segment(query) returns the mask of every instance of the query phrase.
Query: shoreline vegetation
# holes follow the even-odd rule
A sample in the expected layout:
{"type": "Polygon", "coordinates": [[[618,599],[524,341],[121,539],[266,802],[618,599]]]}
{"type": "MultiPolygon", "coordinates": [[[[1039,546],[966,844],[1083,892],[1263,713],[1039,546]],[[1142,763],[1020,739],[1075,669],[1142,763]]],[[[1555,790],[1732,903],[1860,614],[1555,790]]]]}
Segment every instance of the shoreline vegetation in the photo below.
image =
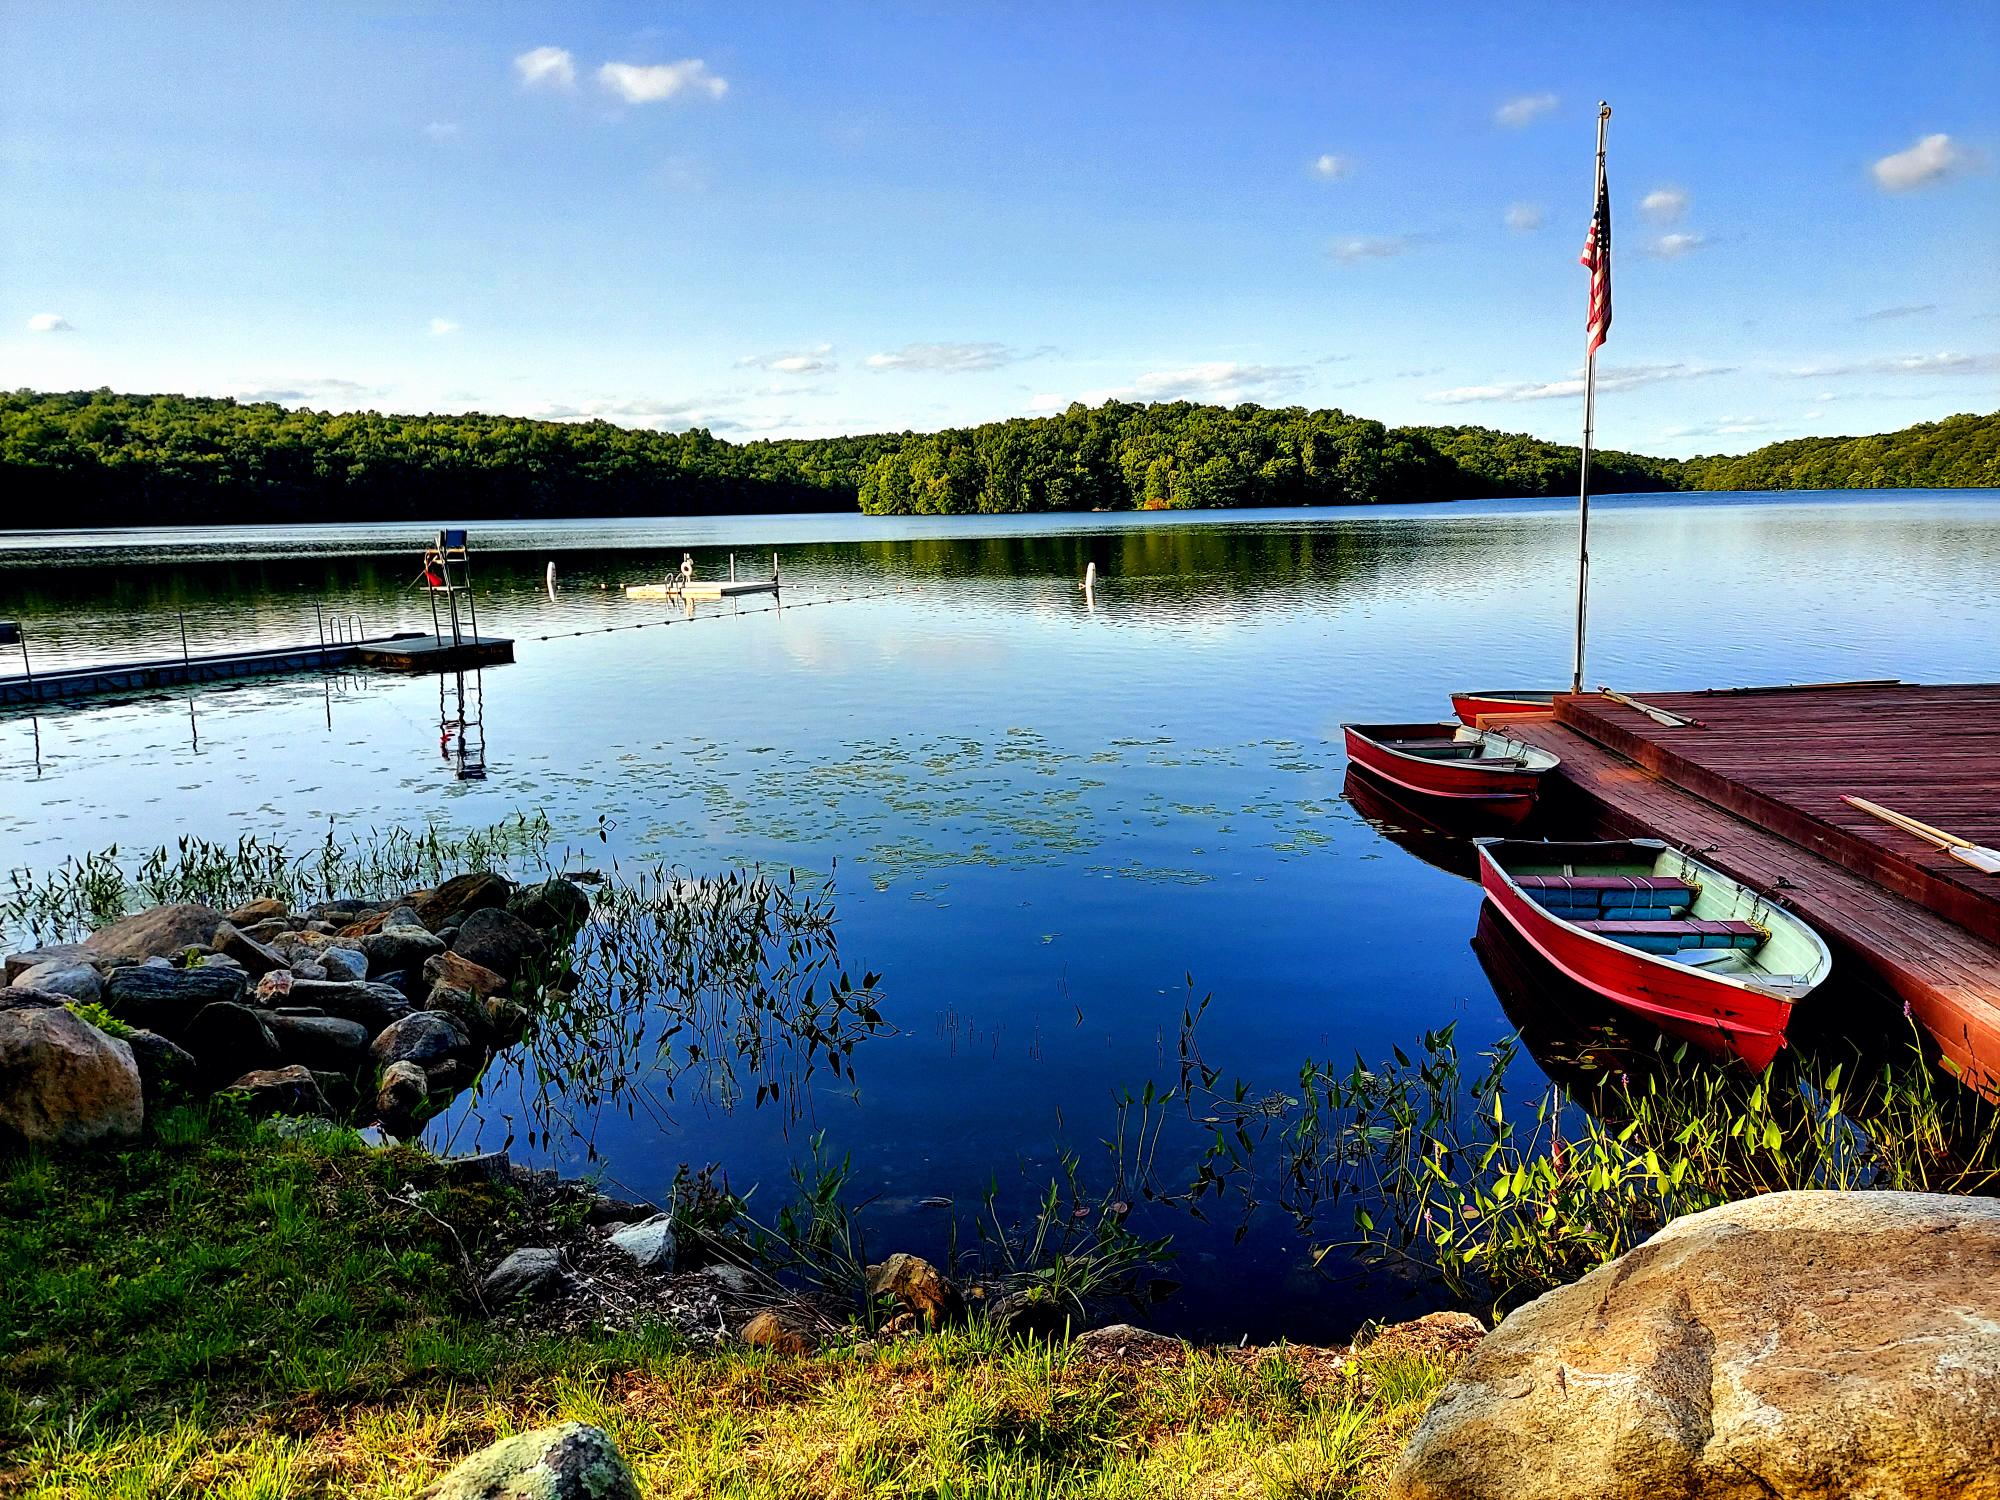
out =
{"type": "MultiPolygon", "coordinates": [[[[1333,409],[1116,403],[938,431],[731,443],[697,427],[681,433],[497,416],[331,413],[219,398],[22,390],[0,393],[0,480],[13,498],[7,522],[30,529],[52,515],[75,527],[432,519],[441,510],[466,518],[529,520],[806,511],[957,515],[1368,504],[1455,499],[1551,497],[1575,491],[1577,448],[1479,427],[1389,427],[1333,409]]],[[[1607,450],[1593,455],[1593,492],[2000,486],[2000,413],[1955,416],[1876,436],[1794,439],[1740,454],[1669,460],[1607,450]]]]}

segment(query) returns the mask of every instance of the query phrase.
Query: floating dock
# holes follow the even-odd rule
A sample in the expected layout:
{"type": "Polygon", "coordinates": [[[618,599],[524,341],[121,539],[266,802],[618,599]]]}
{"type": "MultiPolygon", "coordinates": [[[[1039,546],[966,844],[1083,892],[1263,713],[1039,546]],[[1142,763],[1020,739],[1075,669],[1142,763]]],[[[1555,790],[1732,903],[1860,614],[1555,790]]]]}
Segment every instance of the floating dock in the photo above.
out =
{"type": "Polygon", "coordinates": [[[628,585],[625,589],[627,598],[699,601],[724,599],[750,595],[779,593],[779,585],[775,580],[735,582],[731,581],[683,581],[675,580],[664,583],[628,585]]]}
{"type": "Polygon", "coordinates": [[[503,638],[463,636],[456,642],[420,632],[403,632],[351,641],[269,648],[23,673],[0,677],[0,706],[29,705],[111,693],[148,691],[229,679],[358,667],[408,671],[444,671],[513,661],[513,641],[503,638]]]}
{"type": "Polygon", "coordinates": [[[1491,727],[1562,757],[1555,793],[1611,835],[1662,837],[1783,903],[1811,923],[1835,950],[1837,965],[1855,965],[1901,1002],[1970,1081],[1990,1094],[2000,1092],[2000,877],[1985,875],[1843,803],[1844,794],[1868,798],[1979,844],[2000,842],[2000,685],[1856,684],[1637,695],[1639,702],[1697,722],[1671,727],[1600,695],[1558,696],[1551,715],[1486,720],[1491,727]]]}

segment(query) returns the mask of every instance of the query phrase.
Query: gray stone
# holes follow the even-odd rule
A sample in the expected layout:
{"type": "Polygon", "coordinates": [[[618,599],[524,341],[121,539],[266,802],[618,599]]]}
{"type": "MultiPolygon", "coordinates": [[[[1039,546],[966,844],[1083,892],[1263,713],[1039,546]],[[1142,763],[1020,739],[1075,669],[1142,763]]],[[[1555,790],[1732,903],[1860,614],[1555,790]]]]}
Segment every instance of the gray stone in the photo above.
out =
{"type": "Polygon", "coordinates": [[[51,964],[69,965],[94,962],[96,955],[82,943],[50,945],[9,955],[4,960],[4,980],[10,986],[23,974],[32,969],[51,964]]]}
{"type": "Polygon", "coordinates": [[[234,958],[221,953],[213,953],[202,956],[192,967],[209,968],[230,968],[245,974],[247,979],[248,973],[244,965],[234,958]]]}
{"type": "Polygon", "coordinates": [[[230,922],[224,921],[217,926],[212,944],[218,954],[239,963],[253,978],[287,965],[287,959],[279,953],[249,937],[230,922]]]}
{"type": "Polygon", "coordinates": [[[476,1054],[475,1044],[451,1017],[441,1012],[416,1011],[393,1023],[376,1037],[370,1048],[370,1056],[379,1068],[400,1061],[415,1063],[435,1084],[441,1072],[476,1054]]]}
{"type": "Polygon", "coordinates": [[[548,946],[546,938],[526,922],[502,908],[490,907],[470,913],[460,927],[450,950],[511,980],[520,974],[524,965],[546,953],[548,946]]]}
{"type": "Polygon", "coordinates": [[[629,1469],[609,1435],[600,1428],[572,1421],[552,1427],[517,1434],[489,1446],[452,1469],[428,1491],[424,1500],[640,1500],[640,1492],[629,1469]]]}
{"type": "Polygon", "coordinates": [[[130,1046],[104,1034],[60,1004],[0,1008],[0,1144],[69,1149],[104,1140],[129,1139],[138,1136],[144,1117],[142,1082],[130,1046]]]}
{"type": "Polygon", "coordinates": [[[297,981],[291,985],[286,998],[288,1003],[311,1006],[325,1013],[357,1022],[374,1035],[411,1013],[413,1008],[404,996],[392,987],[374,982],[297,981]]]}
{"type": "Polygon", "coordinates": [[[445,952],[445,945],[434,934],[419,926],[411,924],[385,927],[358,940],[372,973],[386,974],[391,971],[419,971],[428,957],[445,952]]]}
{"type": "Polygon", "coordinates": [[[303,980],[324,981],[330,977],[329,972],[322,962],[311,959],[301,959],[293,962],[290,969],[294,980],[303,980]]]}
{"type": "Polygon", "coordinates": [[[574,931],[588,919],[592,904],[589,896],[580,886],[564,878],[556,877],[537,885],[520,888],[508,901],[508,910],[532,926],[545,930],[574,931]]]}
{"type": "Polygon", "coordinates": [[[193,1091],[199,1069],[194,1056],[159,1033],[140,1028],[133,1030],[123,1039],[130,1048],[141,1079],[143,1095],[147,1111],[155,1111],[165,1103],[193,1091]]]}
{"type": "Polygon", "coordinates": [[[426,931],[431,930],[411,904],[398,904],[388,911],[382,925],[383,929],[396,928],[413,928],[426,931]]]}
{"type": "Polygon", "coordinates": [[[411,902],[424,924],[441,935],[444,927],[458,925],[471,911],[505,905],[514,890],[511,882],[491,872],[480,871],[457,876],[444,882],[433,891],[423,893],[411,902]]]}
{"type": "Polygon", "coordinates": [[[369,1045],[369,1033],[360,1023],[332,1016],[302,1016],[272,1014],[267,1024],[285,1061],[301,1063],[310,1068],[349,1072],[359,1064],[369,1045]]]}
{"type": "Polygon", "coordinates": [[[548,1290],[562,1271],[559,1251],[549,1248],[529,1247],[516,1250],[499,1263],[484,1279],[481,1285],[481,1296],[491,1307],[548,1290]]]}
{"type": "Polygon", "coordinates": [[[441,1164],[446,1181],[458,1184],[472,1184],[505,1185],[511,1182],[511,1164],[506,1150],[500,1150],[448,1158],[441,1164]]]}
{"type": "Polygon", "coordinates": [[[208,945],[224,916],[213,908],[196,902],[158,906],[129,916],[91,934],[83,944],[97,959],[136,964],[150,957],[175,955],[191,947],[208,945]]]}
{"type": "Polygon", "coordinates": [[[106,979],[102,1003],[109,1012],[128,1023],[178,1038],[201,1010],[211,1004],[237,1002],[245,995],[246,977],[240,970],[225,968],[177,969],[163,962],[132,964],[112,970],[106,979]]]}
{"type": "Polygon", "coordinates": [[[2000,1200],[1884,1191],[1774,1193],[1679,1219],[1624,1256],[1513,1312],[1477,1347],[1423,1418],[1391,1476],[1390,1493],[1402,1500],[1497,1500],[1531,1494],[1549,1500],[1623,1500],[1701,1496],[1705,1500],[1862,1496],[1885,1500],[1935,1496],[2000,1497],[2000,1200]]]}
{"type": "Polygon", "coordinates": [[[746,1268],[726,1262],[718,1262],[705,1267],[699,1273],[704,1280],[710,1283],[719,1296],[729,1299],[743,1299],[757,1294],[763,1289],[757,1275],[746,1268]]]}
{"type": "Polygon", "coordinates": [[[204,1007],[178,1036],[179,1043],[195,1058],[202,1076],[211,1080],[231,1078],[248,1072],[279,1067],[285,1060],[268,1020],[256,1010],[236,1002],[219,1002],[204,1007]]]}
{"type": "Polygon", "coordinates": [[[1183,1347],[1180,1340],[1126,1323],[1119,1323],[1087,1331],[1077,1336],[1073,1342],[1080,1349],[1110,1356],[1128,1356],[1134,1354],[1160,1354],[1178,1351],[1183,1347]]]}
{"type": "Polygon", "coordinates": [[[671,1272],[675,1260],[676,1246],[671,1216],[663,1213],[640,1223],[618,1229],[609,1236],[609,1243],[625,1253],[642,1269],[660,1272],[671,1272]]]}
{"type": "Polygon", "coordinates": [[[423,1068],[412,1062],[396,1061],[383,1068],[374,1101],[376,1115],[383,1125],[397,1134],[403,1134],[421,1118],[429,1097],[428,1078],[423,1068]]]}
{"type": "Polygon", "coordinates": [[[99,1002],[103,993],[103,977],[98,970],[86,963],[65,963],[58,961],[33,966],[9,982],[20,987],[84,1002],[99,1002]]]}
{"type": "Polygon", "coordinates": [[[317,961],[323,970],[326,979],[338,982],[351,982],[366,979],[368,971],[368,961],[365,954],[358,948],[330,945],[318,951],[317,961]]]}
{"type": "Polygon", "coordinates": [[[329,1109],[313,1073],[303,1066],[291,1065],[279,1068],[249,1071],[236,1078],[219,1092],[246,1095],[246,1108],[254,1115],[328,1115],[329,1109]]]}

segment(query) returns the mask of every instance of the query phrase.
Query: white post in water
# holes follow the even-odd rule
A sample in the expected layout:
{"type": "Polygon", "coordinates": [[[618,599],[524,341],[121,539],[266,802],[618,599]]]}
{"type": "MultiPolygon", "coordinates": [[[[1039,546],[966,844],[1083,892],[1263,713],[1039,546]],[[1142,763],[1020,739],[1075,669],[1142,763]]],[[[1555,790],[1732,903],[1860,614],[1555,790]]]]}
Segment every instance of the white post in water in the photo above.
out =
{"type": "Polygon", "coordinates": [[[1593,220],[1582,263],[1591,271],[1583,437],[1580,455],[1579,502],[1579,543],[1575,643],[1571,692],[1583,692],[1589,574],[1588,538],[1591,458],[1594,425],[1595,357],[1610,324],[1610,221],[1605,165],[1606,126],[1612,112],[1608,104],[1600,100],[1597,129],[1593,220]]]}
{"type": "Polygon", "coordinates": [[[551,559],[547,564],[546,575],[546,585],[548,596],[552,602],[556,597],[556,563],[551,559]]]}

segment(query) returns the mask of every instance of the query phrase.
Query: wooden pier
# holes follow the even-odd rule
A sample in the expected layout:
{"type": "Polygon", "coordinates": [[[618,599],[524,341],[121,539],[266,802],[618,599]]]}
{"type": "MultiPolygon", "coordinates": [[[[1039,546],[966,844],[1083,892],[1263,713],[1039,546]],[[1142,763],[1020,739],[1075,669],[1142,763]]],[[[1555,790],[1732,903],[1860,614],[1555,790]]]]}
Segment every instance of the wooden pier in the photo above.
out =
{"type": "Polygon", "coordinates": [[[1867,798],[1981,844],[2000,843],[2000,686],[1850,685],[1634,695],[1643,703],[1697,721],[1671,727],[1598,694],[1557,697],[1552,715],[1487,722],[1563,758],[1556,792],[1610,834],[1660,836],[1777,899],[1813,924],[1835,950],[1837,965],[1857,965],[1908,1010],[1976,1087],[2000,1093],[2000,877],[1985,875],[1843,803],[1843,794],[1867,798]]]}
{"type": "Polygon", "coordinates": [[[444,671],[513,661],[513,641],[504,638],[463,636],[458,642],[419,632],[401,632],[358,640],[92,665],[0,677],[0,706],[20,706],[122,692],[143,692],[229,679],[359,667],[408,671],[444,671]]]}
{"type": "Polygon", "coordinates": [[[751,595],[779,593],[779,584],[774,580],[752,581],[673,581],[663,583],[629,585],[624,589],[627,598],[699,601],[710,601],[751,595]]]}

